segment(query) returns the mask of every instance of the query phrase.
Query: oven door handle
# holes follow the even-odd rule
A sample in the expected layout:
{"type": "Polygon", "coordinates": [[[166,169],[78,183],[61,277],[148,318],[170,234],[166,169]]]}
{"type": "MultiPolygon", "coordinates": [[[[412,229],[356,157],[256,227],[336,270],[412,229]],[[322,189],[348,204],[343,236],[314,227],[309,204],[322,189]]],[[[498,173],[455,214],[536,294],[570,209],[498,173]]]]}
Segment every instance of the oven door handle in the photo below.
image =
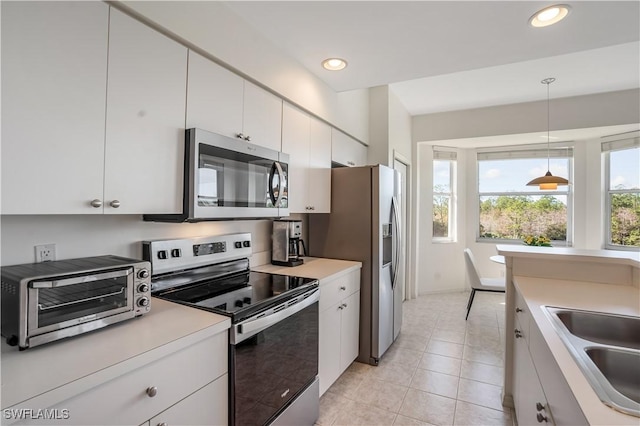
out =
{"type": "Polygon", "coordinates": [[[44,281],[33,281],[28,287],[35,288],[52,288],[97,281],[128,276],[133,272],[130,268],[125,270],[108,272],[109,273],[92,274],[71,278],[58,280],[44,281]]]}
{"type": "Polygon", "coordinates": [[[310,294],[301,301],[284,309],[269,315],[253,319],[249,319],[233,326],[231,337],[231,344],[237,344],[257,334],[265,329],[302,310],[318,301],[320,296],[319,287],[304,294],[310,294]]]}

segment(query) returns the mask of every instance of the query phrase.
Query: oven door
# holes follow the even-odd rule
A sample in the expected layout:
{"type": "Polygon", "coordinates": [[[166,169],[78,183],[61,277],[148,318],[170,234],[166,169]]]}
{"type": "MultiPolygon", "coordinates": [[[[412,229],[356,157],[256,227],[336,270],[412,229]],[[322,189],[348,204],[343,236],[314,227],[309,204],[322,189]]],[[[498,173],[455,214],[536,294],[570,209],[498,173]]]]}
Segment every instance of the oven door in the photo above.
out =
{"type": "MultiPolygon", "coordinates": [[[[294,403],[315,381],[318,373],[318,310],[319,288],[315,289],[298,298],[298,303],[285,302],[282,309],[278,306],[233,326],[230,335],[230,379],[231,383],[230,412],[232,425],[262,425],[270,423],[281,413],[294,403]]],[[[313,398],[300,398],[304,402],[315,406],[303,407],[303,412],[317,412],[318,394],[313,398]]]]}
{"type": "Polygon", "coordinates": [[[125,312],[133,311],[133,291],[134,271],[133,266],[129,268],[94,274],[51,278],[31,281],[28,285],[28,307],[27,332],[30,337],[97,320],[125,312]]]}
{"type": "Polygon", "coordinates": [[[288,215],[288,156],[269,149],[199,129],[188,129],[187,137],[189,196],[190,220],[198,220],[237,217],[279,217],[288,215]]]}

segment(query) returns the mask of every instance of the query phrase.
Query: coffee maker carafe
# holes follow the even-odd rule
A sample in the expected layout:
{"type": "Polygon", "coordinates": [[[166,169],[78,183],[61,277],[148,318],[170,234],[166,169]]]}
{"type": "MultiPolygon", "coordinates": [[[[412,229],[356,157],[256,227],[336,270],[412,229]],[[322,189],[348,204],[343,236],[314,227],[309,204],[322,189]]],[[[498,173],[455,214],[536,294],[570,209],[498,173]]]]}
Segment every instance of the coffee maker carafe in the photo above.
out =
{"type": "Polygon", "coordinates": [[[302,234],[302,221],[298,220],[273,220],[272,245],[272,264],[283,266],[297,266],[303,264],[302,256],[306,256],[306,249],[304,242],[301,238],[302,234]]]}

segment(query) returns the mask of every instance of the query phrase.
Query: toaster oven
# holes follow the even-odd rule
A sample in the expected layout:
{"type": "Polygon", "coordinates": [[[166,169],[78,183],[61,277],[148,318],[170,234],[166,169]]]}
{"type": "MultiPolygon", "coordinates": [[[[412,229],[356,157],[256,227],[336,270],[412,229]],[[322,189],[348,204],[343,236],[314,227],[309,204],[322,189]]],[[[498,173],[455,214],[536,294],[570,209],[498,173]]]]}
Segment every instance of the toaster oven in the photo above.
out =
{"type": "Polygon", "coordinates": [[[124,320],[142,315],[150,311],[150,262],[116,256],[91,257],[30,264],[1,267],[1,332],[10,346],[18,345],[21,350],[98,329],[124,320]]]}

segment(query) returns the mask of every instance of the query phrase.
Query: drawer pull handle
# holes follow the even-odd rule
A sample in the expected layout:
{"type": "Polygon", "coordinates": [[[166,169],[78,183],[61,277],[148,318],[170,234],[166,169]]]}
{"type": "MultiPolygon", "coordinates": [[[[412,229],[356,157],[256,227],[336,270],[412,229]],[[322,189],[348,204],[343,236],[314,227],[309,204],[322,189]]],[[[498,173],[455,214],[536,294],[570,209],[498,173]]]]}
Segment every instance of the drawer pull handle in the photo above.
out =
{"type": "Polygon", "coordinates": [[[523,310],[520,308],[516,307],[515,311],[518,313],[522,312],[523,310]]]}
{"type": "Polygon", "coordinates": [[[522,336],[521,331],[517,329],[514,330],[515,334],[516,339],[517,338],[521,338],[522,336]]]}
{"type": "Polygon", "coordinates": [[[156,426],[169,426],[168,423],[164,422],[160,423],[156,426]]]}
{"type": "Polygon", "coordinates": [[[150,397],[155,397],[157,393],[157,387],[153,386],[152,387],[148,387],[146,390],[147,395],[150,397]]]}
{"type": "Polygon", "coordinates": [[[548,418],[540,413],[537,413],[537,420],[539,423],[548,422],[548,418]]]}
{"type": "Polygon", "coordinates": [[[102,201],[99,199],[95,199],[90,202],[91,206],[95,208],[98,208],[102,206],[102,201]]]}
{"type": "Polygon", "coordinates": [[[345,308],[348,306],[345,302],[343,305],[342,303],[342,307],[345,308]]]}
{"type": "Polygon", "coordinates": [[[340,289],[341,290],[345,291],[346,290],[346,286],[341,286],[340,289]]]}
{"type": "Polygon", "coordinates": [[[536,409],[537,411],[541,411],[545,409],[545,405],[539,402],[537,402],[536,405],[536,409]]]}

